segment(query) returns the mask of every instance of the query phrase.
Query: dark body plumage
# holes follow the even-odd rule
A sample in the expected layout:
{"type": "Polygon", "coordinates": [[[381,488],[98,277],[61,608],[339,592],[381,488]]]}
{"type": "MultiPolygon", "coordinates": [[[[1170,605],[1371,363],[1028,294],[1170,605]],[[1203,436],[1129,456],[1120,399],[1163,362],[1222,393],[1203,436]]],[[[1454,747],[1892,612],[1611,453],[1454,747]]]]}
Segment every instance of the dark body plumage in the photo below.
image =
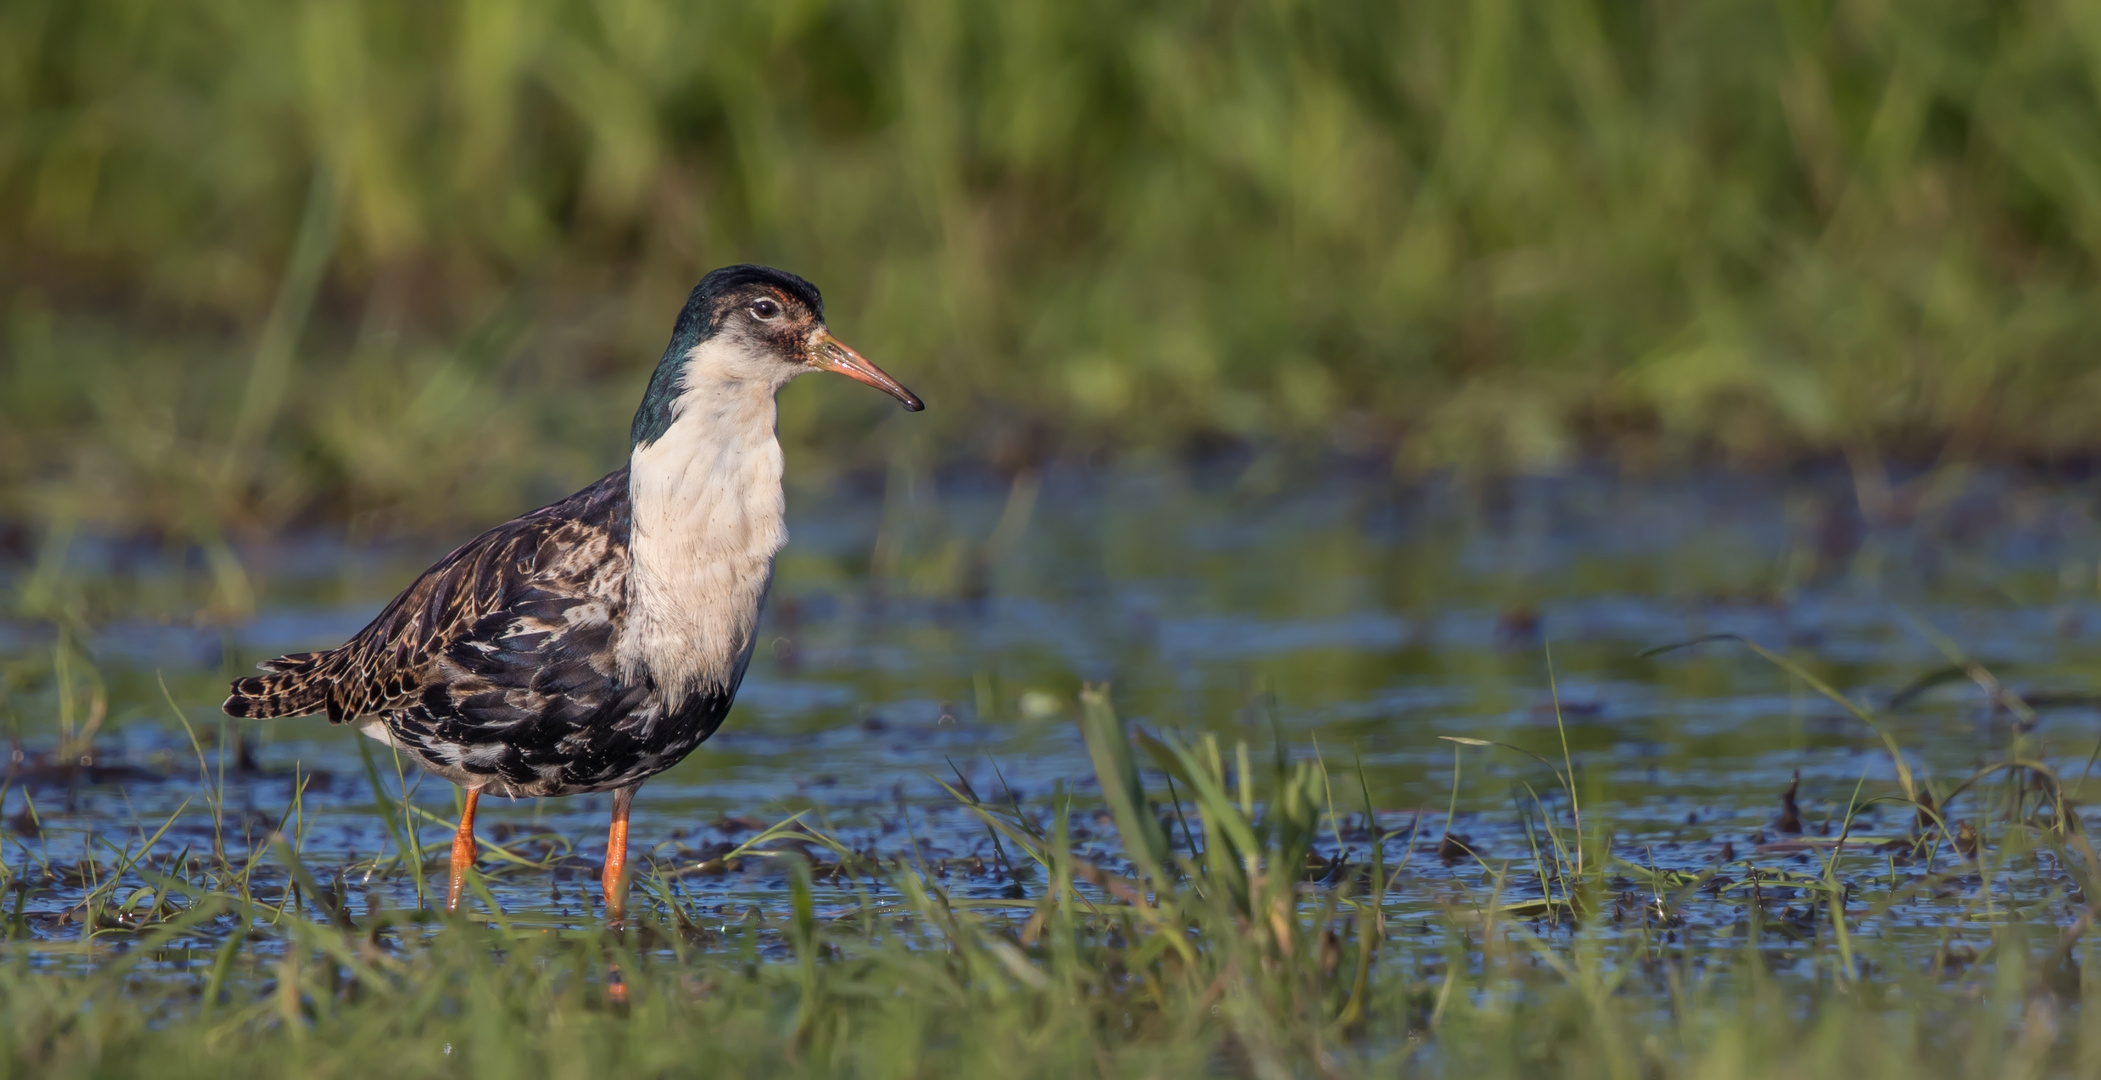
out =
{"type": "Polygon", "coordinates": [[[485,532],[435,564],[348,642],[331,651],[287,655],[264,665],[272,674],[238,680],[224,707],[230,716],[259,718],[325,712],[333,722],[372,716],[385,724],[392,742],[450,780],[519,795],[550,796],[610,790],[634,784],[677,763],[718,728],[728,710],[737,686],[688,695],[673,709],[648,678],[623,681],[614,648],[626,601],[631,518],[628,472],[624,467],[570,497],[485,532]]]}

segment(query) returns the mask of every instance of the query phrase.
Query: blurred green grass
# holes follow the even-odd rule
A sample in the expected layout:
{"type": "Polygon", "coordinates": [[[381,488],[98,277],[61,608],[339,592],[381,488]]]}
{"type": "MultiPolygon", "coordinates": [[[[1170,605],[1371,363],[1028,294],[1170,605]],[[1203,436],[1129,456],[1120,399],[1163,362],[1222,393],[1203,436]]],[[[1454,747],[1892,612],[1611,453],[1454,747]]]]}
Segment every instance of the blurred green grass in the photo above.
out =
{"type": "Polygon", "coordinates": [[[2096,250],[2101,241],[2101,8],[2062,2],[1723,0],[1719,2],[1055,4],[675,3],[19,0],[0,9],[0,316],[0,517],[210,535],[327,518],[374,530],[490,521],[617,463],[628,414],[686,288],[711,265],[753,259],[792,267],[826,288],[834,327],[929,398],[931,412],[904,424],[858,387],[795,388],[782,432],[805,479],[883,459],[1024,461],[1055,453],[1173,454],[1226,441],[1370,455],[1404,469],[1534,470],[1602,452],[1641,467],[1701,455],[1756,465],[1827,453],[2057,459],[2095,450],[2096,250]]]}

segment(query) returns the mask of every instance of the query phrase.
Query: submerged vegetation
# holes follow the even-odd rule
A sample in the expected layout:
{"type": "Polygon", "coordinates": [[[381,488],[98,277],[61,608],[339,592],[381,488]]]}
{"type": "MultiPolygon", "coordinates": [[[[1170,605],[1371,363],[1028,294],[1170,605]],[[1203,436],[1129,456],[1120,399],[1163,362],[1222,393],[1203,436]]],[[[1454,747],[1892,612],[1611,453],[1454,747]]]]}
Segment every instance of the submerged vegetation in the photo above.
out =
{"type": "Polygon", "coordinates": [[[627,413],[684,291],[706,267],[747,258],[789,265],[824,286],[840,333],[928,394],[930,414],[861,441],[881,402],[799,387],[782,420],[805,480],[871,459],[990,459],[1010,469],[1056,452],[1169,451],[1233,440],[1337,450],[1411,470],[1548,468],[1601,448],[1640,465],[1703,449],[1753,463],[1812,453],[2053,457],[2094,451],[2097,249],[2101,242],[2101,33],[2082,4],[1749,0],[1703,3],[892,4],[452,3],[21,1],[0,10],[0,515],[208,535],[325,518],[379,531],[491,521],[615,464],[627,413]]]}
{"type": "MultiPolygon", "coordinates": [[[[35,1075],[684,1075],[1319,1076],[1357,1075],[1675,1077],[2090,1075],[2101,1063],[2101,1027],[2083,1020],[2097,860],[2069,792],[2027,736],[1959,785],[1914,776],[1891,740],[1897,784],[1861,783],[1835,827],[1804,828],[1789,786],[1776,841],[1753,852],[1720,849],[1700,871],[1657,870],[1654,856],[1614,845],[1609,791],[1566,750],[1454,739],[1453,797],[1488,755],[1506,754],[1529,857],[1484,858],[1439,811],[1381,812],[1358,771],[1328,755],[1130,728],[1094,688],[1081,695],[1079,721],[1095,776],[1030,803],[981,797],[959,773],[948,795],[989,832],[998,860],[971,868],[912,848],[879,852],[846,844],[804,814],[699,859],[644,865],[626,929],[498,904],[483,879],[548,879],[560,897],[570,861],[529,835],[491,844],[472,885],[482,903],[456,920],[376,902],[366,883],[419,872],[409,848],[441,861],[446,843],[417,841],[413,813],[387,823],[396,851],[330,869],[305,865],[296,801],[255,846],[167,851],[169,824],[67,866],[20,843],[5,865],[14,911],[0,984],[0,1063],[35,1075]],[[685,883],[747,865],[780,884],[779,902],[744,907],[699,904],[685,883]],[[1861,836],[1854,820],[1882,801],[1905,823],[1893,836],[1861,836]],[[24,920],[24,897],[57,891],[70,898],[61,919],[24,920]],[[1074,836],[1099,821],[1118,839],[1115,855],[1084,851],[1074,836]],[[965,878],[1006,882],[988,898],[965,878]],[[1461,868],[1433,885],[1427,867],[1461,868]]],[[[206,814],[218,823],[226,773],[196,741],[206,814]]],[[[1826,689],[1867,732],[1882,731],[1878,715],[1826,689]]],[[[1782,660],[1792,677],[1822,690],[1813,674],[1782,660]]]]}

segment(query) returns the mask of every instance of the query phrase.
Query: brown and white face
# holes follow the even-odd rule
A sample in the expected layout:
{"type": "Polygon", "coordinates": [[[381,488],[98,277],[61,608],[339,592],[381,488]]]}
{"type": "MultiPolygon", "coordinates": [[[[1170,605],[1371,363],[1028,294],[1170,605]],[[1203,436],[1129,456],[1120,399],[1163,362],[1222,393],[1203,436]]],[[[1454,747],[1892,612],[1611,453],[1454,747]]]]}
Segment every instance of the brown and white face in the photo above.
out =
{"type": "Polygon", "coordinates": [[[677,418],[697,407],[711,414],[735,413],[754,391],[769,396],[796,376],[814,371],[834,371],[884,391],[913,412],[925,408],[920,398],[832,335],[825,324],[822,297],[814,285],[795,275],[768,267],[738,264],[712,271],[693,289],[674,326],[672,336],[636,414],[631,433],[631,449],[638,450],[663,437],[677,418]]]}
{"type": "Polygon", "coordinates": [[[876,388],[898,400],[910,412],[925,408],[919,397],[831,334],[822,316],[821,300],[789,285],[760,280],[743,282],[712,297],[708,338],[694,348],[693,362],[722,368],[724,376],[771,381],[777,386],[797,376],[814,371],[836,372],[876,388]]]}

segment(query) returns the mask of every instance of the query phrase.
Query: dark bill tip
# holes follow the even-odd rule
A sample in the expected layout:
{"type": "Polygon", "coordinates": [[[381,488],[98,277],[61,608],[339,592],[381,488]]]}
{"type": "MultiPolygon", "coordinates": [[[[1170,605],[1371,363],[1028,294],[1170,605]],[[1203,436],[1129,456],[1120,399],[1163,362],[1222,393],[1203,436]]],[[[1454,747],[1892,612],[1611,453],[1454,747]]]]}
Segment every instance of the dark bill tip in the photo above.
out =
{"type": "Polygon", "coordinates": [[[848,377],[881,390],[896,399],[909,412],[924,411],[924,402],[914,393],[858,353],[835,338],[826,330],[820,329],[812,337],[811,343],[816,366],[848,377]]]}

